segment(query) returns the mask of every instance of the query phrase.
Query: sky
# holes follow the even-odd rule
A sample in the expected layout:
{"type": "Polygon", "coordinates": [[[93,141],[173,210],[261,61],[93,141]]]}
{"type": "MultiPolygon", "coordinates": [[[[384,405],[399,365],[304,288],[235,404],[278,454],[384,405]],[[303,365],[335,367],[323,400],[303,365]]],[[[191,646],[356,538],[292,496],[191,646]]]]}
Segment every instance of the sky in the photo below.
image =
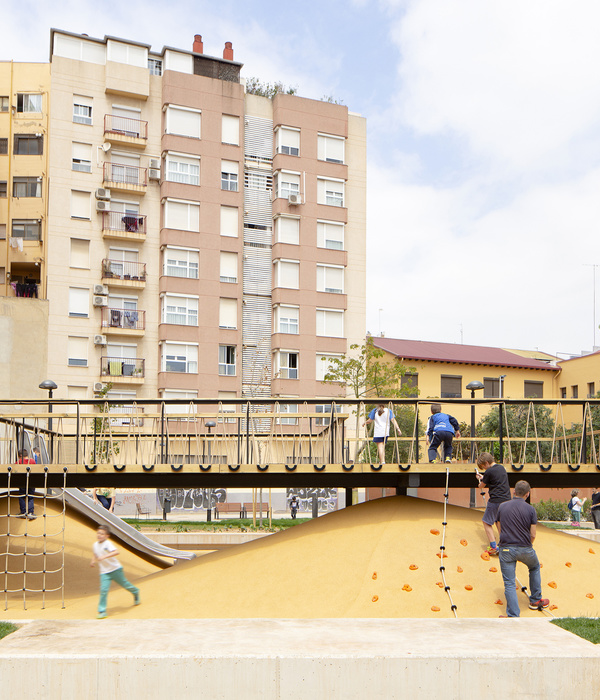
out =
{"type": "Polygon", "coordinates": [[[205,54],[221,56],[225,40],[233,43],[235,60],[245,63],[241,75],[297,87],[301,96],[319,99],[329,95],[368,119],[367,331],[389,337],[525,349],[570,355],[600,345],[600,254],[598,238],[600,220],[600,43],[597,38],[600,10],[598,1],[520,0],[305,0],[301,3],[283,3],[270,0],[198,0],[59,1],[44,3],[23,0],[2,6],[3,37],[0,60],[48,61],[50,27],[101,37],[111,35],[147,43],[159,52],[164,45],[191,50],[194,33],[203,35],[205,54]]]}

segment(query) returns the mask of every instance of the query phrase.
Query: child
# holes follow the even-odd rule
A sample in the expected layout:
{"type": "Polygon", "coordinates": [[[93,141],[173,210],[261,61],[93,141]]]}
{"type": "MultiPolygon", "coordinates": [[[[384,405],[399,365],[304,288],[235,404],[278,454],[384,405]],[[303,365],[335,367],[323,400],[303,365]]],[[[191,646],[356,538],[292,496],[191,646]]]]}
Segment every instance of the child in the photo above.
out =
{"type": "Polygon", "coordinates": [[[583,501],[578,497],[579,493],[579,489],[573,489],[571,493],[571,498],[570,502],[571,510],[571,526],[579,526],[581,519],[581,513],[583,505],[587,499],[585,497],[583,501]]]}
{"type": "Polygon", "coordinates": [[[480,454],[477,460],[477,468],[484,470],[484,474],[476,473],[480,486],[488,488],[488,500],[482,520],[485,532],[490,544],[486,551],[491,555],[497,556],[499,552],[494,533],[493,524],[497,521],[498,510],[501,503],[511,500],[511,496],[507,473],[504,467],[496,463],[490,453],[485,452],[480,454]]]}
{"type": "Polygon", "coordinates": [[[385,407],[384,403],[380,403],[376,408],[372,409],[367,420],[363,423],[363,427],[374,423],[373,441],[377,446],[379,464],[385,464],[385,446],[389,437],[390,429],[390,424],[394,425],[397,435],[402,435],[401,430],[391,409],[385,407]]]}
{"type": "Polygon", "coordinates": [[[113,580],[133,594],[134,598],[134,605],[140,605],[139,589],[129,582],[124,575],[123,568],[116,558],[120,553],[110,540],[110,532],[107,526],[101,525],[97,529],[97,540],[93,546],[93,556],[89,566],[94,567],[98,561],[100,577],[100,595],[97,619],[107,618],[106,603],[108,591],[113,580]]]}
{"type": "Polygon", "coordinates": [[[441,412],[441,405],[436,403],[431,405],[431,411],[432,415],[428,421],[426,434],[428,439],[428,450],[429,462],[433,463],[437,456],[437,450],[440,444],[444,443],[444,461],[451,464],[452,458],[452,445],[454,436],[460,437],[459,424],[455,418],[447,414],[441,412]]]}
{"type": "MultiPolygon", "coordinates": [[[[25,518],[32,520],[37,517],[34,513],[34,502],[35,488],[31,486],[27,488],[22,486],[19,490],[19,500],[20,514],[15,517],[26,519],[25,518]]],[[[25,448],[18,452],[18,464],[34,464],[36,463],[34,459],[28,457],[28,452],[25,448]]]]}

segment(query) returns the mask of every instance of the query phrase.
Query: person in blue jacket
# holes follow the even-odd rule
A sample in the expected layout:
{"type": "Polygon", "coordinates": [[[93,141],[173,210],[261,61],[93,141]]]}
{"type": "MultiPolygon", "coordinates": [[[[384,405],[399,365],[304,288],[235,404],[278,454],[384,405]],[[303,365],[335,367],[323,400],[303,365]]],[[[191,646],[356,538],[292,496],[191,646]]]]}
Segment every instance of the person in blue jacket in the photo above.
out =
{"type": "Polygon", "coordinates": [[[454,437],[460,437],[459,425],[456,419],[448,414],[441,412],[441,405],[436,403],[431,405],[431,416],[428,421],[426,434],[428,441],[428,455],[430,464],[437,458],[437,451],[440,444],[444,444],[444,461],[448,463],[452,462],[452,446],[454,437]]]}

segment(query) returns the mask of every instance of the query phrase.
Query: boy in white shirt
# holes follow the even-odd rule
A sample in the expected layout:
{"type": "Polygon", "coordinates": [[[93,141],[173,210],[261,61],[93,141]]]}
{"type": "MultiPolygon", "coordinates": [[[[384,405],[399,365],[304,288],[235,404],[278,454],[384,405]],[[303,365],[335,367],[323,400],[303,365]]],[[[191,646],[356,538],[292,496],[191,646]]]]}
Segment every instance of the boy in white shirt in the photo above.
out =
{"type": "Polygon", "coordinates": [[[119,551],[110,540],[110,532],[108,526],[100,525],[97,529],[97,540],[93,546],[93,556],[90,563],[91,568],[98,562],[100,577],[100,595],[97,619],[107,618],[106,607],[107,596],[112,580],[131,592],[134,597],[134,605],[140,605],[139,589],[129,582],[124,575],[123,568],[117,559],[119,551]]]}

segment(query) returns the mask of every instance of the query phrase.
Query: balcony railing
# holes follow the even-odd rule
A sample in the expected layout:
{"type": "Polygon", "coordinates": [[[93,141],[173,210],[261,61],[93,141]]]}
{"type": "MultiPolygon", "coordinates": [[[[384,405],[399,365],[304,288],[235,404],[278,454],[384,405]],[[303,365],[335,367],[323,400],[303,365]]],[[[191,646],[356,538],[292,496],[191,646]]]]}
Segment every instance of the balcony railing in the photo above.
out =
{"type": "Polygon", "coordinates": [[[132,118],[109,114],[104,115],[104,134],[109,133],[143,139],[147,139],[148,122],[132,118]]]}
{"type": "Polygon", "coordinates": [[[101,357],[101,372],[102,376],[117,377],[121,377],[144,378],[145,374],[145,360],[141,358],[129,358],[101,357]]]}
{"type": "Polygon", "coordinates": [[[101,320],[102,328],[119,328],[127,330],[145,330],[145,311],[124,309],[106,308],[102,308],[102,315],[101,320]]]}
{"type": "Polygon", "coordinates": [[[14,296],[22,298],[38,298],[39,287],[37,283],[29,282],[21,283],[17,282],[15,283],[11,283],[11,286],[14,291],[14,296]]]}
{"type": "Polygon", "coordinates": [[[102,214],[102,230],[117,231],[146,234],[146,216],[143,216],[113,211],[104,211],[102,214]]]}
{"type": "Polygon", "coordinates": [[[147,168],[143,168],[134,166],[116,163],[112,163],[104,162],[104,181],[112,183],[114,185],[147,186],[147,168]]]}
{"type": "Polygon", "coordinates": [[[102,278],[111,278],[121,280],[142,281],[146,281],[146,264],[144,263],[107,259],[103,259],[102,264],[102,278]]]}

